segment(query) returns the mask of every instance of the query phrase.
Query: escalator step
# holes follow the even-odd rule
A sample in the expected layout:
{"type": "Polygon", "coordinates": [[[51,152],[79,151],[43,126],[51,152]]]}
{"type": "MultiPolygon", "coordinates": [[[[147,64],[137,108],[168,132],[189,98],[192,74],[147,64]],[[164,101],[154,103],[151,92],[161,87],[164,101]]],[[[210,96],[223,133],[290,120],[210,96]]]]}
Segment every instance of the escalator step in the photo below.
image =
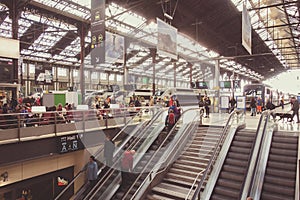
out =
{"type": "Polygon", "coordinates": [[[296,161],[295,157],[280,155],[271,154],[270,156],[269,154],[269,160],[277,162],[290,163],[295,163],[296,161]]]}
{"type": "Polygon", "coordinates": [[[269,176],[280,177],[292,179],[295,178],[296,171],[295,173],[295,171],[291,171],[283,170],[274,169],[267,167],[266,171],[266,175],[269,176]]]}
{"type": "Polygon", "coordinates": [[[273,193],[267,193],[263,192],[261,196],[261,200],[295,200],[294,196],[289,196],[277,194],[272,192],[273,193]]]}
{"type": "Polygon", "coordinates": [[[249,148],[250,149],[251,148],[253,143],[251,142],[237,141],[233,141],[232,144],[233,146],[245,148],[249,148]]]}
{"type": "Polygon", "coordinates": [[[232,146],[231,145],[230,152],[236,152],[243,153],[247,155],[249,155],[250,151],[250,149],[238,147],[232,146]]]}
{"type": "Polygon", "coordinates": [[[227,156],[227,158],[234,159],[241,161],[248,161],[248,157],[244,154],[236,152],[229,152],[227,156]]]}
{"type": "Polygon", "coordinates": [[[263,191],[268,192],[275,194],[285,195],[289,196],[293,196],[295,192],[295,189],[290,187],[286,187],[275,185],[268,183],[264,183],[263,187],[263,191]]]}
{"type": "Polygon", "coordinates": [[[239,142],[237,141],[246,142],[252,142],[254,139],[254,137],[248,136],[235,136],[234,139],[234,141],[239,142]]]}
{"type": "Polygon", "coordinates": [[[298,137],[286,136],[273,136],[272,141],[274,142],[283,143],[298,144],[298,137]]]}
{"type": "Polygon", "coordinates": [[[244,161],[228,158],[226,159],[224,164],[228,164],[229,165],[238,167],[245,168],[248,162],[249,161],[244,161]]]}
{"type": "Polygon", "coordinates": [[[271,184],[275,184],[288,187],[295,187],[295,180],[293,179],[284,178],[280,177],[266,176],[265,177],[264,182],[267,183],[271,184]]]}
{"type": "Polygon", "coordinates": [[[214,194],[218,194],[223,196],[224,197],[229,198],[229,196],[232,200],[234,199],[238,199],[239,194],[239,190],[229,189],[227,187],[217,186],[219,187],[215,187],[214,190],[214,194]]]}
{"type": "Polygon", "coordinates": [[[241,167],[238,167],[230,165],[224,164],[223,169],[224,170],[230,172],[242,174],[246,172],[246,169],[241,167]]]}
{"type": "Polygon", "coordinates": [[[270,167],[274,169],[280,169],[290,171],[295,171],[297,166],[297,164],[295,163],[288,163],[280,162],[272,161],[268,161],[267,165],[268,169],[270,167]]]}
{"type": "Polygon", "coordinates": [[[296,150],[292,150],[280,149],[271,148],[270,153],[271,154],[284,155],[296,157],[297,156],[297,152],[296,150]]]}
{"type": "Polygon", "coordinates": [[[220,178],[222,179],[226,179],[238,182],[242,182],[244,179],[244,177],[239,174],[230,172],[222,171],[219,176],[219,180],[220,178]]]}
{"type": "Polygon", "coordinates": [[[213,196],[211,196],[210,200],[233,200],[233,198],[232,197],[224,196],[222,193],[221,195],[217,194],[213,194],[213,196]]]}
{"type": "Polygon", "coordinates": [[[298,144],[284,143],[280,142],[276,142],[272,141],[271,148],[283,149],[288,150],[296,150],[298,146],[298,144]]]}
{"type": "Polygon", "coordinates": [[[233,181],[226,179],[219,179],[218,181],[218,185],[220,185],[224,187],[228,187],[234,189],[240,190],[241,186],[241,184],[235,181],[233,181]]]}

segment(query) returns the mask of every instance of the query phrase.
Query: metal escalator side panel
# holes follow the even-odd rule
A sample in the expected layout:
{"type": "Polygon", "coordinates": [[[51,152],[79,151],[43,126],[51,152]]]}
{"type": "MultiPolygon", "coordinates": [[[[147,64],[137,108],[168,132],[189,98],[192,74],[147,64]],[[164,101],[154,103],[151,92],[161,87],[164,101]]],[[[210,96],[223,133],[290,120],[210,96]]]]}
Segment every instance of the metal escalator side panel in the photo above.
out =
{"type": "MultiPolygon", "coordinates": [[[[158,136],[160,132],[164,127],[164,119],[162,116],[162,119],[158,116],[155,120],[148,124],[145,128],[140,130],[141,132],[139,135],[139,139],[137,143],[139,142],[141,143],[137,146],[136,144],[131,145],[130,149],[135,149],[136,153],[134,157],[134,161],[133,166],[135,167],[139,161],[142,157],[141,155],[143,155],[155,140],[158,136]]],[[[110,184],[106,190],[110,192],[104,191],[103,194],[96,198],[102,199],[105,199],[114,194],[109,194],[112,192],[116,192],[110,189],[120,186],[119,185],[120,181],[115,181],[115,179],[111,180],[114,184],[110,184]]],[[[91,196],[90,198],[95,198],[93,197],[98,195],[97,194],[100,189],[99,187],[91,196]]],[[[118,158],[121,159],[121,156],[118,158]]],[[[163,114],[159,115],[163,116],[163,114]]]]}
{"type": "Polygon", "coordinates": [[[250,163],[244,188],[242,194],[242,198],[246,199],[248,195],[249,196],[253,197],[255,199],[260,199],[261,192],[262,188],[262,184],[264,179],[268,159],[271,146],[272,139],[274,131],[274,128],[275,127],[271,126],[266,130],[266,134],[263,135],[261,134],[258,135],[264,138],[257,138],[255,145],[252,157],[250,163]],[[260,139],[262,139],[261,143],[257,142],[257,141],[261,141],[260,139]],[[253,176],[253,181],[252,179],[253,176]]]}
{"type": "Polygon", "coordinates": [[[210,178],[209,178],[202,195],[202,198],[206,200],[209,200],[212,194],[214,187],[217,182],[218,178],[224,163],[234,137],[236,132],[237,132],[237,127],[233,126],[230,127],[232,128],[230,128],[227,136],[220,151],[220,153],[218,157],[211,173],[210,178]]]}

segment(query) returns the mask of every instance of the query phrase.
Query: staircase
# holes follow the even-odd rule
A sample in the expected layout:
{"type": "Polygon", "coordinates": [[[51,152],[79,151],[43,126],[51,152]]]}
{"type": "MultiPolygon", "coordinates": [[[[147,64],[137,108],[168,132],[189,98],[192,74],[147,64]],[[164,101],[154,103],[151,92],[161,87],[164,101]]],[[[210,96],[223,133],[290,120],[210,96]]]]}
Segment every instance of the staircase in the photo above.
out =
{"type": "MultiPolygon", "coordinates": [[[[189,143],[187,145],[181,156],[176,160],[164,178],[161,183],[154,187],[151,192],[147,196],[148,200],[175,200],[185,199],[192,185],[197,174],[205,169],[208,163],[213,152],[214,148],[218,141],[222,131],[222,127],[211,127],[199,126],[195,132],[193,140],[189,143]]],[[[199,180],[202,179],[200,175],[199,180]]]]}
{"type": "Polygon", "coordinates": [[[297,164],[298,150],[298,136],[293,135],[289,133],[285,134],[278,132],[274,132],[273,136],[266,170],[263,187],[262,189],[261,200],[283,200],[281,199],[290,200],[294,200],[296,179],[297,164]]]}
{"type": "Polygon", "coordinates": [[[255,138],[255,134],[256,134],[255,130],[250,130],[245,129],[238,131],[235,135],[226,158],[223,166],[215,186],[212,195],[210,199],[213,200],[238,200],[240,195],[244,180],[247,172],[248,162],[251,156],[251,149],[255,138]]]}

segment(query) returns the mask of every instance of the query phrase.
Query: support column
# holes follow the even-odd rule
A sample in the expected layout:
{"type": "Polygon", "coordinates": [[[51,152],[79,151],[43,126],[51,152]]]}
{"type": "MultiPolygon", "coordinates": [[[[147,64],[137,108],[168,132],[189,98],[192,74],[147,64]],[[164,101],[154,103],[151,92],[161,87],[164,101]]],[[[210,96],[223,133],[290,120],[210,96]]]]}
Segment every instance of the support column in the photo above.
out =
{"type": "Polygon", "coordinates": [[[173,64],[174,74],[174,88],[176,88],[176,80],[177,82],[176,77],[176,66],[177,68],[176,62],[177,61],[173,60],[173,64]]]}
{"type": "Polygon", "coordinates": [[[187,67],[191,68],[190,69],[190,77],[189,75],[190,79],[190,88],[192,85],[192,80],[193,82],[192,77],[192,65],[193,64],[189,63],[188,62],[187,67]]]}
{"type": "Polygon", "coordinates": [[[214,110],[215,112],[219,112],[221,111],[220,108],[220,89],[219,85],[220,69],[220,61],[218,60],[216,60],[215,67],[214,82],[213,80],[214,86],[215,89],[216,87],[215,100],[216,102],[214,106],[214,110]]]}
{"type": "Polygon", "coordinates": [[[85,50],[85,37],[88,31],[87,27],[82,23],[78,28],[79,35],[80,39],[80,50],[81,48],[80,55],[80,63],[81,61],[80,68],[80,82],[81,98],[82,96],[80,104],[84,102],[85,90],[85,83],[84,68],[85,50]]]}
{"type": "Polygon", "coordinates": [[[152,58],[152,64],[153,72],[152,81],[153,79],[152,88],[152,93],[154,96],[156,91],[156,87],[155,83],[156,79],[155,73],[156,75],[156,68],[155,70],[156,64],[156,56],[157,50],[152,48],[150,50],[150,54],[152,58]]]}

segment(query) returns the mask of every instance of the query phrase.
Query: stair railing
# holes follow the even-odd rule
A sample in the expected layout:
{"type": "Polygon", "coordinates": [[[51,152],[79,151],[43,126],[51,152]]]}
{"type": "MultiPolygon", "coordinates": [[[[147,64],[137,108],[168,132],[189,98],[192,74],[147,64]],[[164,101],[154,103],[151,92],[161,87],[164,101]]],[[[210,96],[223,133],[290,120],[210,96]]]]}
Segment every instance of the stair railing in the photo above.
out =
{"type": "MultiPolygon", "coordinates": [[[[54,200],[59,200],[66,191],[70,189],[73,185],[78,179],[80,177],[84,174],[86,167],[85,165],[74,177],[64,189],[58,194],[54,200]]],[[[150,108],[144,108],[146,109],[141,109],[138,113],[127,122],[124,126],[112,139],[112,141],[116,141],[116,140],[129,126],[133,124],[134,120],[136,120],[136,118],[139,118],[144,111],[150,108]]],[[[145,128],[144,125],[145,127],[144,123],[140,123],[132,132],[132,134],[123,141],[122,142],[119,149],[119,147],[114,153],[114,157],[116,155],[132,137],[136,135],[134,134],[139,134],[141,129],[145,128]]],[[[104,150],[104,148],[102,147],[95,152],[95,157],[97,160],[104,150]]],[[[159,110],[153,114],[153,119],[156,119],[162,113],[160,112],[164,112],[163,110],[159,110]]],[[[101,173],[102,169],[101,167],[98,172],[98,176],[101,173]]]]}
{"type": "MultiPolygon", "coordinates": [[[[192,200],[196,200],[196,199],[200,200],[201,187],[202,188],[204,183],[207,178],[209,173],[212,169],[213,165],[219,154],[219,152],[223,144],[229,130],[231,126],[234,122],[238,124],[244,121],[241,120],[242,119],[244,120],[244,111],[238,110],[235,109],[235,110],[231,112],[227,121],[223,129],[222,133],[218,142],[215,146],[215,148],[211,158],[203,174],[192,197],[192,200]]],[[[194,183],[191,187],[185,199],[190,199],[189,197],[194,189],[196,185],[196,181],[194,181],[194,183]]],[[[201,174],[202,175],[202,172],[201,172],[196,176],[197,180],[201,174]]]]}

